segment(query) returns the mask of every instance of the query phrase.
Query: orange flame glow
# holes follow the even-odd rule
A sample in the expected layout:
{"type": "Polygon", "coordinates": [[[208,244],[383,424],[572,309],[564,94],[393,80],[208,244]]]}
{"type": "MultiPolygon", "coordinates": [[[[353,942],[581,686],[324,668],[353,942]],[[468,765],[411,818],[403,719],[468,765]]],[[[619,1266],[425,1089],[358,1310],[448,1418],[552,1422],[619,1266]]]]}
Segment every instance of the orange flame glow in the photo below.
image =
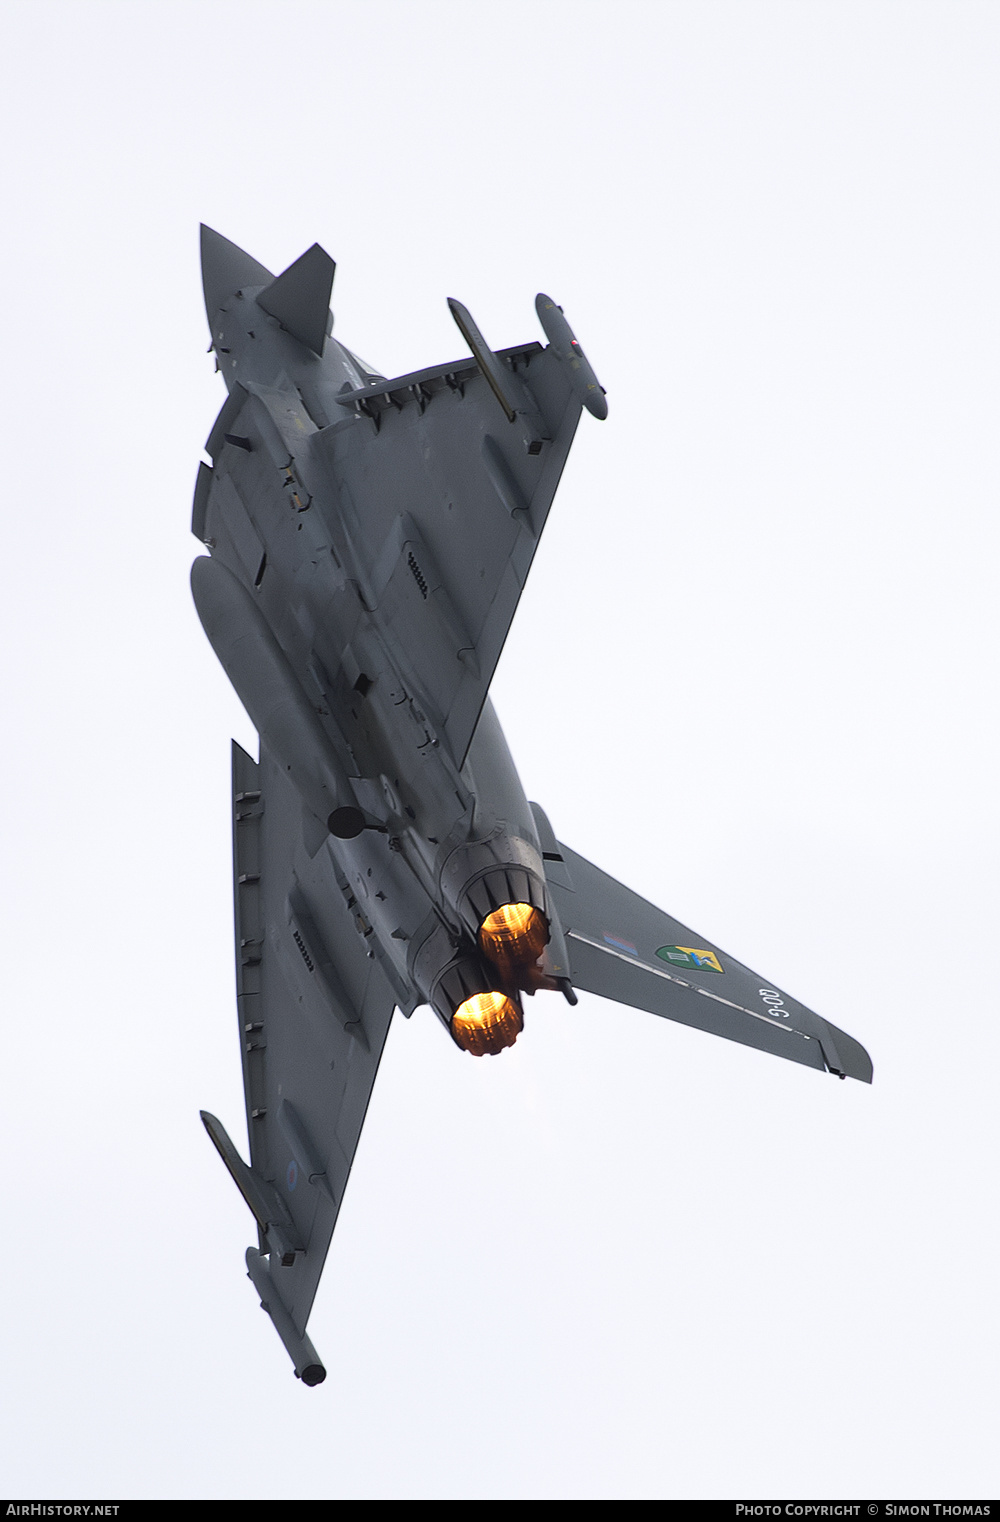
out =
{"type": "Polygon", "coordinates": [[[463,1002],[453,1016],[451,1030],[458,1044],[473,1055],[495,1054],[514,1043],[523,1028],[523,1020],[514,1002],[504,994],[494,991],[474,995],[463,1002]]]}
{"type": "Polygon", "coordinates": [[[531,905],[523,903],[513,903],[502,906],[486,917],[480,928],[480,941],[484,954],[496,965],[506,971],[529,967],[537,961],[549,939],[548,925],[543,914],[531,905]]]}

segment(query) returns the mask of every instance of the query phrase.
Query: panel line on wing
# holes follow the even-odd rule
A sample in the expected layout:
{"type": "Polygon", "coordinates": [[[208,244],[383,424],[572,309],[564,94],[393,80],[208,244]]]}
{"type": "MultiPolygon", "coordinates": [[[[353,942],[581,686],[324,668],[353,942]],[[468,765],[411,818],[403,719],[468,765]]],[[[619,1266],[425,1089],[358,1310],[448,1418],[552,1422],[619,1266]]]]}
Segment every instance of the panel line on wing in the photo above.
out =
{"type": "Polygon", "coordinates": [[[567,937],[584,943],[603,953],[617,958],[649,974],[664,979],[750,1016],[787,1033],[793,1033],[807,1040],[814,1038],[792,1026],[782,1023],[769,1016],[733,1002],[718,994],[693,984],[663,969],[653,967],[638,959],[571,929],[566,932],[567,937]]]}

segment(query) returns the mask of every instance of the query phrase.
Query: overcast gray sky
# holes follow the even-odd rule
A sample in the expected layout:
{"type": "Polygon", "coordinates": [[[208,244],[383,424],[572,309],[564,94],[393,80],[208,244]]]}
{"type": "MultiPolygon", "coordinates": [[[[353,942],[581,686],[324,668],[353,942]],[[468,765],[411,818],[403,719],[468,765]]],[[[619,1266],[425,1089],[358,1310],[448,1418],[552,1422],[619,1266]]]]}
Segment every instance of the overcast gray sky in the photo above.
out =
{"type": "Polygon", "coordinates": [[[0,1369],[0,1489],[23,1496],[973,1496],[997,1489],[997,691],[999,10],[994,4],[854,3],[482,3],[8,3],[2,11],[3,370],[2,855],[4,1307],[0,1369]],[[204,1105],[244,1140],[234,995],[228,794],[229,736],[256,741],[197,623],[188,589],[190,497],[201,449],[224,393],[209,356],[197,256],[202,219],[279,271],[318,239],[336,259],[337,335],[390,375],[462,354],[444,297],[462,298],[496,348],[539,336],[532,298],[542,289],[562,303],[610,396],[607,424],[584,419],[493,690],[523,780],[565,841],[862,1040],[876,1064],[870,1090],[593,999],[536,998],[516,1049],[478,1063],[454,1050],[428,1010],[394,1024],[310,1330],[330,1372],[321,1389],[300,1385],[243,1272],[252,1222],[197,1120],[204,1105]]]}

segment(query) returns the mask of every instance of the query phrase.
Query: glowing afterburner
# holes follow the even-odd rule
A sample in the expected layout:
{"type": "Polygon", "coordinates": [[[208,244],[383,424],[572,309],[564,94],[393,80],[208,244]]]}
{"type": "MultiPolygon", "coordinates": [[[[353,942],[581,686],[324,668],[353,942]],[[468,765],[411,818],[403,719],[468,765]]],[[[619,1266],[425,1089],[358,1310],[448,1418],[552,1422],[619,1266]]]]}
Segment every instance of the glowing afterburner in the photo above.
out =
{"type": "Polygon", "coordinates": [[[484,954],[513,981],[517,982],[517,974],[534,966],[549,940],[549,930],[545,917],[537,908],[525,903],[510,903],[502,906],[486,917],[480,928],[479,939],[484,954]]]}
{"type": "Polygon", "coordinates": [[[452,1018],[452,1033],[459,1046],[474,1055],[495,1054],[514,1044],[523,1027],[523,1019],[514,1001],[502,993],[491,991],[473,995],[460,1005],[452,1018]]]}

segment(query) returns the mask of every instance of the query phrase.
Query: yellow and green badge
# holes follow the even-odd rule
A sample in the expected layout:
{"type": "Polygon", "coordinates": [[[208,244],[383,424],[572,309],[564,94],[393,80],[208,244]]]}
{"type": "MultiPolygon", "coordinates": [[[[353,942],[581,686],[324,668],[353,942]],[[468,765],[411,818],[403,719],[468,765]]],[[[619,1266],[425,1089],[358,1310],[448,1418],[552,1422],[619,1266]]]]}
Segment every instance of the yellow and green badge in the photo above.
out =
{"type": "Polygon", "coordinates": [[[675,966],[712,971],[720,973],[724,971],[715,953],[706,949],[687,948],[678,946],[665,946],[657,949],[656,956],[675,966]]]}

